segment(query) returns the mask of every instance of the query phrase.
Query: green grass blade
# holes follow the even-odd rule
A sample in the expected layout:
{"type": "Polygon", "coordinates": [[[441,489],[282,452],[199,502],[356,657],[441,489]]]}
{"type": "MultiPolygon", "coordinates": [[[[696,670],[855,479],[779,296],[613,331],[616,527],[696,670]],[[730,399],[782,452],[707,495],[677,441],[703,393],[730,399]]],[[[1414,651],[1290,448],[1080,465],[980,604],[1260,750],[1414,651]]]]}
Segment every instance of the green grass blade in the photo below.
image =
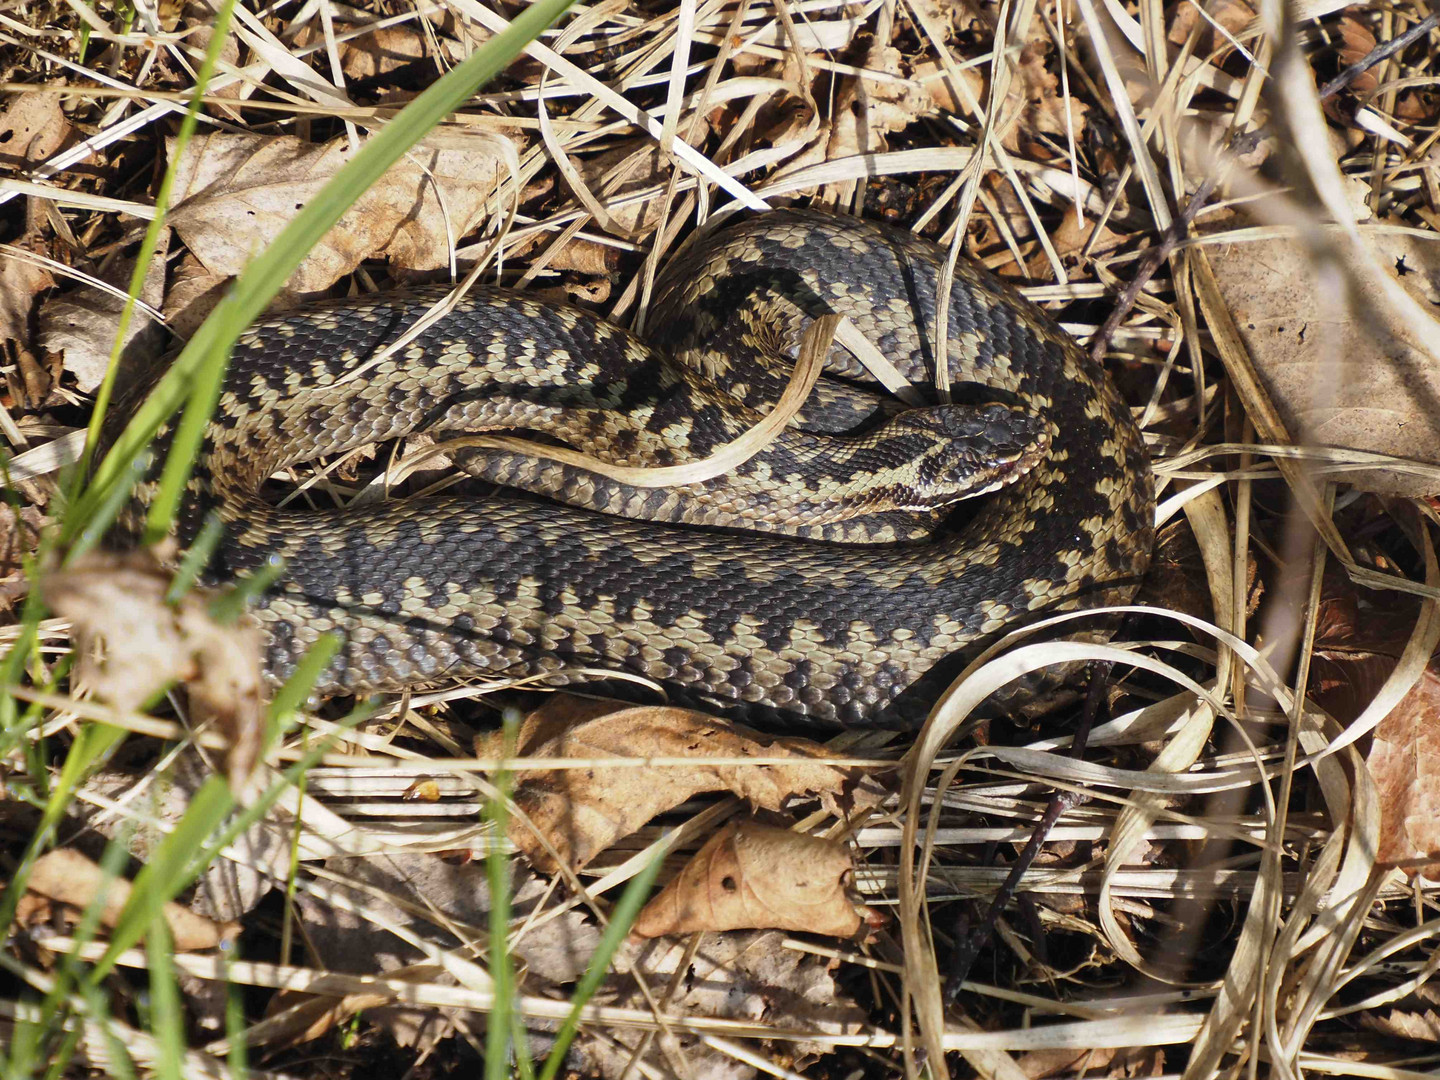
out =
{"type": "Polygon", "coordinates": [[[500,71],[569,7],[572,0],[538,0],[515,18],[511,25],[419,95],[367,143],[249,266],[172,364],[96,470],[92,485],[77,503],[75,513],[80,519],[124,473],[128,464],[148,445],[168,417],[186,403],[149,515],[146,537],[154,541],[167,533],[189,475],[209,413],[217,396],[230,350],[242,331],[262,312],[302,260],[353,203],[367,189],[420,138],[500,71]]]}
{"type": "Polygon", "coordinates": [[[97,989],[83,986],[79,987],[79,994],[85,1002],[89,1019],[98,1024],[105,1040],[109,1056],[107,1062],[107,1076],[112,1080],[137,1080],[134,1064],[128,1049],[109,1023],[109,1007],[107,998],[97,989]]]}
{"type": "Polygon", "coordinates": [[[195,539],[190,544],[167,590],[165,599],[167,604],[175,604],[190,591],[200,574],[210,562],[223,536],[224,527],[217,513],[212,511],[207,517],[195,539]]]}
{"type": "Polygon", "coordinates": [[[611,960],[625,937],[648,896],[663,861],[663,853],[658,853],[630,881],[611,913],[610,919],[584,974],[576,986],[569,1013],[560,1028],[539,1080],[553,1080],[564,1061],[570,1044],[577,1032],[582,1012],[606,976],[611,960]]]}
{"type": "Polygon", "coordinates": [[[184,1080],[184,1064],[186,1041],[180,994],[171,954],[173,942],[163,915],[157,911],[151,918],[146,937],[150,990],[150,1030],[157,1040],[156,1076],[161,1080],[184,1080]]]}
{"type": "MultiPolygon", "coordinates": [[[[490,895],[488,961],[493,987],[494,1003],[488,1018],[485,1063],[485,1080],[507,1080],[509,1073],[509,1051],[513,1028],[513,973],[508,950],[511,887],[510,860],[502,845],[508,829],[508,803],[512,776],[508,769],[500,768],[491,779],[496,793],[486,807],[485,817],[491,826],[491,847],[487,859],[487,878],[490,895]]],[[[503,713],[503,758],[513,757],[520,720],[519,711],[512,708],[503,713]]]]}
{"type": "Polygon", "coordinates": [[[225,0],[216,16],[211,38],[197,75],[194,89],[177,133],[173,151],[157,193],[153,216],[142,239],[104,378],[97,394],[95,405],[87,430],[85,444],[71,480],[70,495],[76,495],[84,481],[89,458],[97,444],[120,368],[119,362],[137,299],[141,293],[163,230],[173,191],[178,165],[196,129],[201,106],[228,37],[235,0],[225,0]]]}

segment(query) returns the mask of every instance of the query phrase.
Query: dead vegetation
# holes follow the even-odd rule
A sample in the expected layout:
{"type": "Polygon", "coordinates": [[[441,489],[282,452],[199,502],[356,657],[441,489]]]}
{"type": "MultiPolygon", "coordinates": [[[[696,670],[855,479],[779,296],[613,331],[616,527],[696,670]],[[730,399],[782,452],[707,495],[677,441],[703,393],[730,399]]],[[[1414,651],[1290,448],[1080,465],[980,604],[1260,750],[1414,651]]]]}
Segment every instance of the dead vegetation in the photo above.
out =
{"type": "MultiPolygon", "coordinates": [[[[547,1053],[624,885],[660,857],[660,891],[587,1006],[567,1068],[604,1077],[896,1076],[1423,1075],[1435,1055],[1435,756],[1440,584],[1433,529],[1440,486],[1440,30],[1422,3],[900,0],[601,2],[576,10],[358,201],[288,279],[278,304],[473,273],[643,327],[655,272],[700,219],[797,199],[907,224],[1005,276],[1101,352],[1141,419],[1161,481],[1162,543],[1138,610],[1109,647],[1014,642],[949,693],[919,737],[849,732],[824,745],[758,736],[672,709],[604,710],[572,697],[475,743],[526,687],[484,686],[394,700],[352,727],[324,709],[267,744],[236,640],[197,595],[175,603],[149,567],[96,562],[48,586],[54,618],[25,622],[42,532],[64,513],[53,476],[76,456],[166,166],[176,166],[170,210],[122,351],[130,363],[191,335],[236,275],[406,101],[501,30],[519,8],[466,0],[352,7],[325,1],[237,9],[195,138],[181,153],[173,139],[215,16],[205,5],[1,4],[0,315],[9,506],[0,517],[5,643],[26,661],[6,667],[2,876],[51,828],[55,850],[32,864],[4,949],[0,1017],[12,1055],[29,1021],[76,1024],[74,1073],[222,1075],[241,1044],[253,1076],[426,1077],[476,1069],[498,1001],[515,1008],[514,1070],[547,1053]],[[220,768],[247,799],[320,746],[326,755],[232,835],[149,932],[174,938],[178,1025],[155,1018],[156,953],[130,941],[99,988],[43,1012],[72,959],[100,961],[129,894],[99,868],[139,881],[220,768]],[[1062,708],[1031,730],[974,711],[995,686],[1065,656],[1117,665],[1083,758],[1068,753],[1077,709],[1062,708]],[[1074,796],[992,928],[957,1002],[943,1000],[949,964],[1057,790],[1074,796]],[[73,778],[63,764],[112,729],[130,737],[73,778]],[[493,817],[499,758],[514,777],[508,821],[493,817]],[[489,931],[500,924],[515,980],[507,987],[489,931]],[[484,858],[516,850],[507,885],[484,858]]],[[[349,457],[288,477],[303,499],[348,501],[390,481],[349,457]]]]}

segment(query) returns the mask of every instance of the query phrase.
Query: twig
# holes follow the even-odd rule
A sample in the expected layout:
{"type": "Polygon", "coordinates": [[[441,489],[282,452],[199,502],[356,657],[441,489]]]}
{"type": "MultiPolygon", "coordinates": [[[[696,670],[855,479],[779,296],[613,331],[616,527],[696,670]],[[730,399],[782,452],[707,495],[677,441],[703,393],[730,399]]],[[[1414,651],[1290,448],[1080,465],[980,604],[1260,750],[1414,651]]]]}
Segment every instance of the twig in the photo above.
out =
{"type": "MultiPolygon", "coordinates": [[[[1063,813],[1090,800],[1088,795],[1068,791],[1057,793],[1051,798],[1025,847],[1017,857],[1008,876],[997,891],[978,927],[970,931],[967,919],[962,918],[957,935],[957,946],[946,983],[944,998],[947,1007],[952,1006],[958,998],[975,959],[992,937],[999,913],[1015,894],[1023,876],[1033,863],[1050,830],[1063,813]]],[[[1072,740],[1070,756],[1075,760],[1084,752],[1112,664],[1107,661],[1095,665],[1080,722],[1072,740]]]]}
{"type": "Polygon", "coordinates": [[[1380,44],[1364,57],[1343,70],[1320,89],[1319,98],[1323,101],[1339,92],[1363,73],[1404,48],[1440,25],[1440,13],[1432,13],[1409,30],[1390,40],[1380,44]]]}
{"type": "MultiPolygon", "coordinates": [[[[1209,201],[1219,180],[1218,170],[1205,178],[1188,201],[1182,212],[1163,233],[1160,242],[1146,254],[1133,278],[1127,285],[1109,316],[1090,341],[1089,353],[1097,362],[1102,360],[1112,337],[1122,321],[1133,307],[1144,287],[1185,237],[1190,225],[1209,201]]],[[[1249,132],[1235,137],[1230,148],[1238,156],[1254,151],[1260,140],[1260,132],[1249,132]]]]}

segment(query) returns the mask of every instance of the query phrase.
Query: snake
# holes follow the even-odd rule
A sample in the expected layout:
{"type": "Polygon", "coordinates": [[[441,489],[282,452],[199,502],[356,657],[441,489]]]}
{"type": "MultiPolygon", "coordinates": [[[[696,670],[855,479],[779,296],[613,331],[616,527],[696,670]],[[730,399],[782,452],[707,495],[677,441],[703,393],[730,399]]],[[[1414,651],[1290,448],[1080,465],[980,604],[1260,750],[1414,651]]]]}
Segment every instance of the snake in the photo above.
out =
{"type": "Polygon", "coordinates": [[[1006,632],[1047,614],[1129,601],[1145,571],[1153,542],[1154,490],[1144,442],[1126,403],[1101,365],[1018,291],[963,258],[947,274],[947,249],[899,227],[814,210],[780,209],[702,235],[657,278],[643,338],[583,309],[496,287],[474,287],[437,320],[414,326],[448,289],[424,287],[333,301],[264,316],[238,339],[176,519],[182,545],[217,515],[225,530],[205,576],[223,582],[281,567],[249,615],[264,630],[266,672],[278,685],[325,633],[341,644],[312,692],[319,698],[450,685],[468,679],[542,677],[559,684],[596,673],[657,683],[673,700],[788,726],[914,726],[957,665],[1006,632]],[[354,500],[338,509],[276,504],[266,478],[298,464],[424,433],[440,441],[488,431],[531,439],[536,455],[510,442],[462,447],[451,455],[466,473],[501,486],[483,493],[354,500]],[[745,436],[779,400],[813,319],[841,314],[910,387],[911,408],[896,402],[848,347],[831,345],[820,383],[794,419],[761,450],[721,476],[658,488],[632,484],[544,454],[555,444],[622,467],[699,463],[745,436]],[[949,276],[946,380],[936,370],[938,287],[949,276]]]}

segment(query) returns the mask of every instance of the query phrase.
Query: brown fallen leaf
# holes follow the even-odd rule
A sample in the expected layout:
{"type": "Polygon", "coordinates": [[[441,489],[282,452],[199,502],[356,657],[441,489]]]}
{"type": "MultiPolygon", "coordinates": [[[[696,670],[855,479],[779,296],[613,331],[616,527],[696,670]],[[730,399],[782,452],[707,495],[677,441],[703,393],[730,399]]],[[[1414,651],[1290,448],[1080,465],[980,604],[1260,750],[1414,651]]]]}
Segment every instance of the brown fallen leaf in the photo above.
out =
{"type": "Polygon", "coordinates": [[[14,96],[0,115],[0,168],[24,175],[29,165],[46,159],[62,147],[70,129],[61,107],[61,97],[50,93],[25,92],[14,96]]]}
{"type": "MultiPolygon", "coordinates": [[[[25,884],[29,893],[83,912],[99,895],[106,878],[99,865],[72,849],[56,849],[37,859],[25,884]]],[[[197,914],[174,902],[167,902],[162,910],[176,950],[184,952],[213,948],[239,934],[240,926],[235,922],[221,923],[197,914]]],[[[106,888],[100,918],[102,925],[114,928],[133,888],[130,882],[116,877],[106,888]]]]}
{"type": "MultiPolygon", "coordinates": [[[[39,318],[39,340],[42,348],[53,357],[59,357],[64,369],[73,375],[81,392],[92,393],[105,377],[125,302],[122,294],[128,290],[133,261],[124,261],[106,275],[107,282],[121,290],[122,295],[87,285],[50,298],[41,307],[39,318]]],[[[121,355],[122,364],[137,363],[162,351],[166,331],[149,313],[137,307],[132,313],[121,355]]],[[[168,230],[154,253],[139,298],[158,311],[163,298],[168,230]]]]}
{"type": "MultiPolygon", "coordinates": [[[[1317,289],[1315,258],[1302,241],[1282,239],[1212,247],[1210,261],[1222,295],[1233,316],[1260,377],[1292,435],[1310,443],[1379,452],[1440,464],[1440,412],[1432,406],[1440,392],[1440,320],[1429,314],[1440,299],[1440,258],[1431,246],[1404,235],[1374,238],[1373,251],[1381,268],[1418,300],[1420,328],[1400,316],[1382,288],[1358,263],[1349,263],[1347,276],[1354,286],[1349,306],[1337,295],[1317,289]]],[[[1367,490],[1420,497],[1437,493],[1433,482],[1385,468],[1345,474],[1346,481],[1367,490]]]]}
{"type": "MultiPolygon", "coordinates": [[[[398,268],[429,271],[446,265],[452,240],[457,242],[476,225],[497,185],[508,175],[507,156],[514,153],[510,142],[500,136],[470,131],[460,135],[431,135],[391,169],[355,203],[304,260],[287,283],[290,291],[304,293],[323,290],[368,258],[387,257],[398,268]]],[[[193,140],[176,167],[176,204],[168,219],[192,252],[215,275],[237,275],[255,253],[273,241],[294,216],[353,155],[345,138],[317,145],[296,138],[218,133],[193,140]]]]}
{"type": "MultiPolygon", "coordinates": [[[[358,1014],[393,1004],[397,999],[393,992],[355,992],[340,996],[320,995],[291,990],[281,990],[267,1003],[265,1019],[246,1033],[251,1046],[264,1048],[272,1052],[297,1046],[320,1038],[358,1014]]],[[[386,973],[386,979],[422,983],[432,982],[443,975],[438,965],[424,963],[400,968],[386,973]]]]}
{"type": "Polygon", "coordinates": [[[1174,6],[1168,34],[1169,42],[1177,46],[1183,45],[1198,22],[1203,25],[1192,53],[1200,57],[1214,56],[1216,62],[1222,62],[1234,51],[1234,47],[1215,28],[1216,24],[1236,39],[1255,19],[1255,10],[1243,0],[1210,0],[1205,5],[1203,16],[1196,4],[1182,3],[1174,6]]]}
{"type": "MultiPolygon", "coordinates": [[[[1342,69],[1352,66],[1374,51],[1378,43],[1373,31],[1362,20],[1347,14],[1340,17],[1336,24],[1335,29],[1340,39],[1336,50],[1338,64],[1342,69]]],[[[1350,82],[1346,91],[1356,96],[1369,96],[1379,86],[1374,69],[1360,72],[1350,82]]]]}
{"type": "Polygon", "coordinates": [[[1440,1014],[1433,1010],[1427,1010],[1421,1013],[1398,1010],[1390,1010],[1382,1013],[1362,1013],[1359,1019],[1360,1026],[1388,1037],[1417,1042],[1432,1043],[1440,1042],[1440,1014]]]}
{"type": "Polygon", "coordinates": [[[852,902],[846,891],[853,875],[853,860],[846,844],[746,821],[728,823],[701,848],[683,870],[639,913],[631,932],[641,937],[741,929],[779,929],[842,937],[853,936],[870,914],[870,909],[852,902]]]}
{"type": "MultiPolygon", "coordinates": [[[[1059,76],[1050,70],[1051,54],[1046,41],[1036,40],[1025,45],[1020,54],[1000,112],[1002,146],[1009,150],[1048,159],[1054,155],[1039,135],[1049,136],[1051,142],[1064,142],[1072,130],[1075,139],[1080,141],[1086,128],[1089,107],[1072,94],[1068,99],[1063,95],[1059,76]],[[1070,116],[1069,132],[1066,123],[1067,103],[1070,116]]],[[[932,61],[917,65],[913,77],[923,80],[934,104],[947,111],[964,114],[969,112],[964,90],[954,86],[944,68],[932,61]]],[[[976,101],[983,106],[989,95],[988,79],[974,68],[960,72],[976,101]]]]}
{"type": "Polygon", "coordinates": [[[0,511],[0,610],[5,610],[13,597],[19,594],[23,585],[23,560],[36,552],[45,520],[38,507],[26,505],[19,507],[4,506],[0,511]]]}
{"type": "Polygon", "coordinates": [[[122,712],[137,709],[171,682],[184,682],[197,721],[210,723],[229,740],[224,767],[233,787],[242,788],[257,760],[263,728],[262,637],[257,627],[217,624],[209,610],[210,595],[193,589],[172,606],[164,600],[172,578],[147,551],[139,550],[122,555],[96,554],[77,560],[64,570],[49,573],[40,583],[45,600],[57,614],[70,620],[77,640],[77,678],[122,712]]]}
{"type": "MultiPolygon", "coordinates": [[[[832,119],[827,154],[830,159],[888,149],[886,135],[903,130],[931,110],[930,97],[919,84],[911,80],[897,82],[858,78],[847,79],[831,112],[832,119]]],[[[900,50],[876,43],[872,45],[861,67],[897,76],[908,75],[900,50]]]]}
{"type": "MultiPolygon", "coordinates": [[[[858,772],[809,759],[831,755],[822,745],[800,738],[775,738],[690,710],[668,707],[621,708],[596,716],[597,709],[617,707],[565,697],[526,717],[517,736],[516,756],[548,758],[686,758],[694,762],[683,766],[562,769],[521,774],[513,797],[540,835],[518,819],[511,822],[510,838],[536,868],[549,873],[559,868],[544,845],[547,840],[565,863],[577,868],[660,813],[703,791],[729,790],[759,808],[778,810],[791,796],[818,796],[829,811],[839,814],[842,794],[858,806],[874,806],[885,794],[879,784],[858,772]],[[710,765],[705,758],[790,757],[794,762],[780,765],[710,765]]],[[[477,738],[475,748],[479,757],[500,757],[504,749],[503,735],[497,733],[477,738]]]]}
{"type": "MultiPolygon", "coordinates": [[[[20,405],[37,405],[45,400],[51,388],[53,377],[42,368],[31,350],[30,316],[37,294],[54,286],[54,279],[45,267],[8,255],[0,258],[0,355],[14,362],[19,378],[12,386],[17,398],[23,397],[29,400],[20,405]]],[[[21,241],[22,246],[31,242],[21,241]]]]}
{"type": "Polygon", "coordinates": [[[231,279],[227,276],[211,273],[196,257],[187,254],[172,271],[170,284],[161,309],[172,332],[182,340],[189,339],[222,298],[231,279]]]}
{"type": "MultiPolygon", "coordinates": [[[[454,15],[446,8],[429,13],[429,20],[438,30],[433,36],[427,36],[416,22],[377,27],[336,42],[341,69],[348,81],[363,81],[380,77],[418,62],[436,64],[432,40],[440,49],[439,62],[448,67],[465,59],[465,51],[453,37],[454,15]]],[[[351,33],[363,23],[372,22],[372,16],[365,12],[336,10],[335,26],[337,35],[351,33]]],[[[294,46],[303,47],[324,40],[319,20],[307,24],[294,39],[294,46]]],[[[490,35],[482,28],[472,27],[472,46],[490,35]]]]}
{"type": "MultiPolygon", "coordinates": [[[[1067,208],[1059,224],[1049,234],[1052,246],[1061,259],[1076,255],[1090,239],[1099,223],[1093,215],[1086,216],[1082,222],[1076,205],[1072,203],[1067,208]]],[[[1124,237],[1102,226],[1098,237],[1091,246],[1091,253],[1098,255],[1113,251],[1126,241],[1124,237]]],[[[1032,277],[1045,281],[1050,273],[1048,256],[1044,250],[1038,249],[1029,257],[1028,266],[1032,277]]]]}
{"type": "MultiPolygon", "coordinates": [[[[1377,862],[1401,861],[1440,854],[1440,657],[1434,657],[1418,682],[1375,729],[1365,761],[1378,791],[1382,820],[1377,862]]],[[[1310,682],[1310,696],[1344,725],[1356,718],[1394,668],[1412,629],[1418,607],[1412,599],[1395,594],[1362,592],[1338,574],[1325,575],[1310,682]]]]}

